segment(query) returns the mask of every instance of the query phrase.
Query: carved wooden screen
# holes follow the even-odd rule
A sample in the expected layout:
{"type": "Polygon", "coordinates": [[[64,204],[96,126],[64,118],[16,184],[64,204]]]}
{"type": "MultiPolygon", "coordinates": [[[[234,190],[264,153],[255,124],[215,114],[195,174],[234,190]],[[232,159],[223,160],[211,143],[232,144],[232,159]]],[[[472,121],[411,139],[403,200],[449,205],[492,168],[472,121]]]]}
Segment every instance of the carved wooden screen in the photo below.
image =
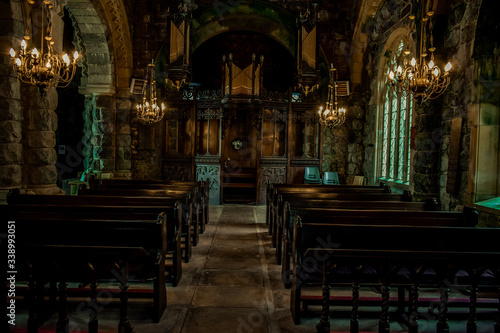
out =
{"type": "Polygon", "coordinates": [[[292,157],[307,158],[319,158],[319,125],[315,112],[294,112],[293,117],[292,132],[291,134],[294,139],[294,148],[292,152],[292,157]]]}
{"type": "Polygon", "coordinates": [[[220,150],[221,130],[223,114],[221,109],[206,109],[197,111],[197,122],[196,141],[197,139],[196,148],[197,155],[202,156],[220,156],[220,150]]]}
{"type": "Polygon", "coordinates": [[[286,145],[286,133],[288,114],[286,111],[281,111],[274,108],[270,109],[267,108],[263,110],[262,121],[262,157],[285,157],[287,148],[286,145]]]}
{"type": "Polygon", "coordinates": [[[165,153],[168,155],[176,155],[187,156],[191,155],[191,148],[194,140],[190,137],[192,120],[189,116],[189,110],[173,109],[169,109],[165,116],[165,153]]]}

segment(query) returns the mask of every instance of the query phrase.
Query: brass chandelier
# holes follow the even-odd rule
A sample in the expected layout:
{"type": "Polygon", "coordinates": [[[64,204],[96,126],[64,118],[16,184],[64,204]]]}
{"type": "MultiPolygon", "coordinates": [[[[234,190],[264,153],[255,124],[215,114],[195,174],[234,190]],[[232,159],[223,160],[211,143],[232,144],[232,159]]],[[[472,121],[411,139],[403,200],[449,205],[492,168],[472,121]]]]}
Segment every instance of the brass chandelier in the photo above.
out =
{"type": "Polygon", "coordinates": [[[145,86],[143,93],[142,103],[137,105],[137,117],[141,120],[145,122],[149,125],[160,121],[164,117],[165,111],[165,107],[164,103],[159,104],[157,97],[156,89],[155,68],[154,62],[150,63],[152,64],[148,64],[147,71],[147,76],[145,86]]]}
{"type": "MultiPolygon", "coordinates": [[[[74,52],[72,61],[66,53],[62,56],[54,53],[52,34],[52,12],[53,6],[50,0],[43,0],[41,3],[41,36],[40,51],[35,47],[29,51],[27,41],[30,41],[30,30],[28,26],[18,54],[12,47],[10,50],[11,61],[18,79],[20,81],[28,84],[41,86],[46,90],[52,87],[67,87],[75,75],[76,65],[79,55],[77,51],[74,52]],[[44,22],[47,18],[47,24],[46,31],[44,31],[44,22]],[[43,49],[46,42],[46,50],[43,49]]],[[[30,5],[34,5],[35,1],[28,1],[30,5]]]]}
{"type": "Polygon", "coordinates": [[[345,122],[346,109],[342,107],[343,108],[338,108],[337,93],[337,89],[338,85],[336,79],[336,71],[332,63],[329,72],[328,96],[325,108],[322,106],[318,109],[319,121],[322,125],[329,127],[333,127],[341,125],[345,122]]]}
{"type": "MultiPolygon", "coordinates": [[[[436,49],[433,44],[432,23],[432,18],[434,13],[431,9],[422,18],[420,26],[419,51],[417,55],[418,61],[414,56],[408,64],[408,59],[405,59],[403,68],[399,63],[395,74],[392,70],[389,74],[389,79],[392,85],[398,89],[411,93],[418,103],[422,103],[429,99],[434,99],[440,96],[446,89],[450,82],[450,71],[452,66],[450,62],[447,63],[443,71],[434,63],[434,52],[436,49]],[[431,46],[427,49],[427,38],[431,46]],[[426,60],[430,53],[429,61],[426,60]]],[[[413,26],[415,25],[415,15],[409,16],[413,26]]],[[[404,53],[407,58],[411,52],[410,52],[407,48],[404,53]]],[[[424,1],[422,1],[422,16],[424,12],[424,1]]]]}

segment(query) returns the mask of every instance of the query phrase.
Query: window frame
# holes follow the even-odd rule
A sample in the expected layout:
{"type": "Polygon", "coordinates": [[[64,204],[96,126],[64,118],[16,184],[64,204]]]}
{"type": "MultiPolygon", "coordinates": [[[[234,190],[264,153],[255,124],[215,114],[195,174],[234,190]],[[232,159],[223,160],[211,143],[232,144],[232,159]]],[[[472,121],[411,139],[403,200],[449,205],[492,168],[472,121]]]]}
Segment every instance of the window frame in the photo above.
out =
{"type": "Polygon", "coordinates": [[[395,64],[402,64],[405,56],[403,52],[405,49],[414,50],[414,42],[407,37],[410,32],[402,28],[394,32],[388,40],[380,58],[378,81],[378,93],[376,134],[376,152],[374,177],[376,182],[384,182],[397,190],[412,190],[413,150],[411,146],[411,129],[414,123],[415,113],[415,103],[411,94],[395,90],[388,82],[388,74],[391,70],[396,71],[395,64]],[[405,110],[403,115],[402,110],[405,110]]]}

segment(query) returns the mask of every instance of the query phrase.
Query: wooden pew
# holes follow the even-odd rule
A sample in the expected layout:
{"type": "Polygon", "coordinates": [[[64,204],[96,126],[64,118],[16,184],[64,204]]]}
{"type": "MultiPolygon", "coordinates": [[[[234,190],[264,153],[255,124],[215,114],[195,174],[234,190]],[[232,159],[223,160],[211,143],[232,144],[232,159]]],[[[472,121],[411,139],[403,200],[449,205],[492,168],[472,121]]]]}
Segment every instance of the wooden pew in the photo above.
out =
{"type": "MultiPolygon", "coordinates": [[[[79,188],[79,196],[115,196],[138,197],[151,197],[160,199],[165,198],[183,200],[185,208],[186,206],[188,211],[183,224],[183,232],[187,240],[192,240],[192,245],[196,246],[199,240],[199,226],[201,217],[200,213],[199,204],[195,199],[198,193],[196,187],[186,187],[185,189],[174,187],[167,189],[164,188],[160,189],[89,189],[84,185],[79,188]]],[[[191,255],[191,244],[187,244],[188,250],[187,263],[191,255]]]]}
{"type": "MultiPolygon", "coordinates": [[[[269,234],[274,235],[276,220],[276,214],[282,209],[283,199],[287,197],[302,196],[306,198],[310,197],[311,199],[315,196],[322,195],[340,193],[351,193],[351,198],[356,196],[357,193],[362,194],[370,193],[374,194],[391,194],[391,190],[389,186],[363,186],[341,185],[315,185],[311,187],[302,186],[296,187],[277,187],[273,189],[270,199],[269,220],[269,234]]],[[[403,193],[402,200],[397,193],[392,195],[399,198],[393,200],[398,200],[411,201],[411,196],[408,190],[403,193]]],[[[353,200],[357,200],[354,198],[350,199],[353,200]]]]}
{"type": "Polygon", "coordinates": [[[392,209],[367,209],[363,210],[353,209],[343,209],[310,207],[294,208],[293,213],[284,225],[282,243],[282,278],[285,288],[291,288],[291,282],[289,278],[293,268],[290,261],[292,245],[294,237],[294,225],[298,215],[300,216],[303,224],[308,223],[364,224],[375,225],[396,225],[400,224],[421,225],[440,225],[449,226],[472,227],[476,225],[478,220],[477,211],[468,209],[463,212],[431,211],[411,211],[392,209]]]}
{"type": "MultiPolygon", "coordinates": [[[[448,289],[453,281],[465,283],[470,287],[471,293],[467,326],[467,332],[476,332],[476,321],[477,291],[481,283],[498,287],[500,275],[500,251],[497,244],[500,236],[500,228],[451,227],[447,226],[383,225],[346,225],[318,223],[302,223],[298,216],[294,236],[294,285],[292,291],[291,309],[296,324],[300,322],[300,301],[301,284],[311,279],[312,275],[322,272],[323,295],[321,321],[317,326],[318,332],[329,332],[330,285],[334,284],[351,285],[353,289],[353,295],[351,315],[351,332],[358,332],[359,294],[360,285],[381,285],[382,294],[379,327],[382,332],[389,332],[389,307],[390,285],[410,288],[409,332],[418,332],[418,287],[440,287],[442,292],[441,298],[444,303],[440,310],[437,332],[447,332],[447,312],[448,289]],[[455,280],[455,275],[458,270],[467,271],[469,281],[455,280]],[[480,275],[487,270],[496,274],[496,279],[485,279],[480,275]],[[433,268],[435,274],[427,274],[424,268],[433,268]],[[370,274],[362,272],[367,267],[371,267],[370,274]]],[[[500,327],[498,318],[495,333],[500,327]]]]}
{"type": "Polygon", "coordinates": [[[411,202],[411,195],[407,190],[402,194],[395,194],[388,192],[383,188],[370,188],[362,189],[362,187],[353,188],[348,187],[333,189],[331,192],[316,192],[312,189],[304,192],[278,193],[275,197],[275,201],[272,206],[271,211],[271,221],[269,227],[269,234],[273,236],[273,247],[276,246],[275,240],[279,213],[283,210],[284,201],[315,200],[325,200],[356,201],[400,201],[411,202]]]}
{"type": "Polygon", "coordinates": [[[272,207],[277,200],[280,193],[306,193],[310,192],[321,193],[335,192],[342,191],[341,189],[351,189],[352,192],[370,190],[377,192],[391,193],[390,187],[381,182],[379,185],[327,185],[319,184],[321,185],[307,184],[276,184],[268,183],[266,187],[266,226],[271,221],[272,207]]]}
{"type": "Polygon", "coordinates": [[[201,214],[203,218],[200,222],[200,233],[203,233],[206,225],[209,221],[209,182],[204,181],[192,182],[171,181],[159,180],[148,180],[126,179],[100,179],[89,182],[91,188],[106,189],[157,189],[180,188],[178,187],[184,188],[197,187],[198,189],[195,200],[199,201],[200,207],[203,211],[201,214]]]}
{"type": "Polygon", "coordinates": [[[288,278],[290,271],[290,251],[293,238],[293,231],[290,227],[293,221],[293,217],[302,209],[307,212],[307,208],[314,208],[325,209],[329,211],[344,210],[391,210],[414,211],[437,211],[437,202],[434,200],[429,200],[425,202],[385,201],[354,201],[332,200],[317,200],[313,199],[309,200],[290,198],[283,206],[282,212],[276,217],[277,225],[275,234],[276,250],[276,261],[278,265],[282,265],[282,275],[283,283],[287,289],[291,286],[291,282],[288,278]]]}
{"type": "MultiPolygon", "coordinates": [[[[172,270],[172,282],[174,286],[178,283],[182,275],[181,257],[182,255],[180,235],[182,228],[184,218],[189,212],[179,200],[167,198],[141,197],[85,196],[49,195],[20,195],[18,189],[10,191],[7,197],[8,206],[17,205],[22,208],[30,205],[39,206],[79,206],[90,211],[94,210],[98,212],[102,212],[103,216],[112,210],[116,212],[128,213],[139,212],[150,212],[158,214],[164,212],[167,216],[167,233],[172,240],[166,243],[173,245],[168,248],[172,254],[174,263],[172,270]],[[96,206],[105,206],[100,208],[96,206]]],[[[189,261],[189,257],[191,252],[191,241],[184,240],[184,255],[185,261],[189,261]]]]}
{"type": "MultiPolygon", "coordinates": [[[[471,225],[475,222],[470,220],[469,213],[453,212],[424,212],[386,211],[362,211],[363,215],[355,215],[361,212],[345,214],[334,212],[329,215],[323,210],[317,209],[315,213],[308,213],[302,212],[294,217],[294,225],[292,250],[293,268],[294,273],[292,277],[292,296],[295,301],[292,311],[296,315],[300,300],[300,281],[295,281],[301,277],[296,274],[303,260],[303,253],[300,249],[304,250],[311,247],[338,248],[350,248],[411,250],[416,237],[421,243],[424,238],[424,231],[436,229],[441,230],[441,236],[446,237],[444,230],[459,228],[470,230],[475,230],[476,228],[466,226],[471,225]],[[398,234],[399,229],[408,233],[404,235],[398,234]],[[395,237],[390,241],[386,241],[386,237],[395,237]],[[416,230],[415,234],[411,234],[411,230],[416,230]]],[[[437,241],[436,246],[443,242],[437,241]]],[[[461,238],[461,243],[467,238],[461,238]]]]}
{"type": "MultiPolygon", "coordinates": [[[[97,282],[101,279],[108,279],[116,275],[121,289],[120,317],[118,332],[132,332],[132,326],[128,320],[127,306],[128,300],[128,271],[133,265],[139,265],[141,275],[154,277],[153,301],[154,305],[154,321],[158,322],[166,308],[166,293],[164,277],[166,245],[166,215],[161,213],[155,220],[118,220],[75,218],[52,218],[37,214],[33,217],[18,215],[14,213],[8,217],[15,221],[16,235],[16,266],[20,277],[29,278],[30,315],[28,321],[29,332],[36,332],[39,324],[36,313],[41,309],[36,307],[40,302],[36,289],[40,289],[48,281],[56,280],[59,284],[59,318],[56,331],[64,331],[68,324],[66,303],[67,293],[66,287],[68,282],[90,283],[90,294],[91,302],[96,302],[97,282]]],[[[89,322],[89,331],[98,332],[97,315],[94,311],[89,322]]]]}
{"type": "MultiPolygon", "coordinates": [[[[312,199],[292,198],[280,205],[281,209],[277,210],[277,215],[274,219],[276,224],[274,235],[274,240],[277,250],[280,254],[281,240],[285,230],[289,225],[284,225],[283,221],[292,221],[289,219],[295,215],[293,211],[294,209],[303,208],[322,208],[341,209],[360,210],[371,209],[394,210],[417,211],[438,211],[438,202],[434,199],[430,199],[423,202],[393,201],[362,201],[344,200],[312,199]]],[[[280,258],[277,257],[277,263],[280,264],[280,258]]]]}
{"type": "MultiPolygon", "coordinates": [[[[24,218],[36,218],[40,216],[44,218],[51,218],[58,219],[62,218],[71,219],[79,219],[82,215],[89,219],[101,219],[105,217],[108,220],[129,220],[152,219],[159,214],[165,215],[166,219],[167,230],[165,242],[167,245],[167,250],[168,257],[171,257],[172,265],[166,265],[172,286],[176,287],[182,277],[181,243],[182,243],[180,231],[182,227],[181,220],[175,213],[175,210],[167,210],[168,213],[161,211],[163,207],[149,206],[115,206],[81,205],[65,205],[53,204],[35,205],[37,204],[21,205],[11,204],[7,206],[0,206],[0,211],[2,215],[19,217],[24,218]]],[[[178,205],[183,205],[179,201],[178,205]]]]}

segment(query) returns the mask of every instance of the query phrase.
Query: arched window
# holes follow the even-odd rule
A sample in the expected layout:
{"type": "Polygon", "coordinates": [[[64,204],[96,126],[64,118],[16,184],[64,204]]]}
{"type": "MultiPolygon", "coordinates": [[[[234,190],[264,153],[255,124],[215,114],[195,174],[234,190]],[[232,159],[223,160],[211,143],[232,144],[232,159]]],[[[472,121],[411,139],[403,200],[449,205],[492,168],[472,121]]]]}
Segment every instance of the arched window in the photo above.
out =
{"type": "Polygon", "coordinates": [[[408,185],[410,181],[410,130],[412,125],[413,107],[413,99],[411,95],[403,91],[398,91],[389,85],[388,76],[390,71],[396,72],[399,65],[403,65],[405,56],[404,51],[408,48],[406,36],[400,36],[394,40],[386,50],[384,57],[385,65],[380,77],[380,111],[378,147],[379,155],[377,168],[378,172],[378,178],[383,181],[408,185]]]}

